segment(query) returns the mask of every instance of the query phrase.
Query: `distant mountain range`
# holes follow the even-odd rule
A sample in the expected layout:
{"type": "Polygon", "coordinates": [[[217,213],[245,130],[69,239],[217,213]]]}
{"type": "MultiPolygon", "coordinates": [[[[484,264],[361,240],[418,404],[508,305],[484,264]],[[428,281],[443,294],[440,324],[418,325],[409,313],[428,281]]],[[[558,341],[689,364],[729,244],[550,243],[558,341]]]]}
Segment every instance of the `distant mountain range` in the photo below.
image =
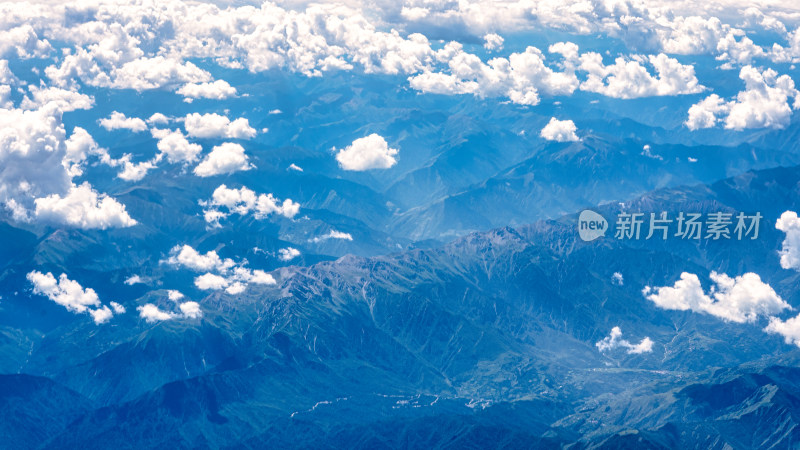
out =
{"type": "MultiPolygon", "coordinates": [[[[646,172],[650,157],[628,165],[638,144],[630,142],[617,148],[589,136],[581,142],[545,149],[494,178],[439,203],[466,199],[503,210],[499,197],[523,205],[545,204],[552,188],[573,201],[529,213],[550,215],[562,208],[572,213],[559,218],[469,234],[442,245],[370,257],[348,256],[303,267],[282,267],[273,271],[277,286],[253,286],[238,296],[216,293],[199,300],[205,315],[200,319],[148,323],[128,313],[99,328],[85,316],[54,317],[48,301],[0,301],[0,373],[0,426],[11,448],[88,448],[129,447],[220,448],[307,447],[316,448],[447,447],[558,447],[572,443],[577,448],[792,448],[800,439],[800,349],[762,331],[766,323],[736,324],[701,313],[660,309],[642,295],[643,287],[672,285],[683,271],[698,274],[706,287],[711,270],[736,275],[754,271],[790,304],[800,306],[797,272],[780,268],[777,252],[784,235],[773,227],[782,211],[799,209],[800,166],[747,172],[712,184],[663,188],[627,201],[602,204],[594,209],[610,219],[621,211],[759,211],[764,217],[759,240],[615,240],[611,235],[590,243],[578,240],[576,222],[582,204],[620,198],[662,183],[656,180],[619,188],[620,171],[646,172]],[[634,354],[620,348],[602,352],[595,346],[615,327],[630,341],[653,340],[652,352],[634,354]],[[588,171],[586,183],[568,185],[558,171],[567,166],[588,171]],[[520,194],[512,199],[502,186],[520,194]]],[[[160,231],[144,226],[129,235],[55,232],[48,234],[2,225],[14,246],[3,249],[2,283],[25,289],[20,277],[33,268],[54,269],[92,255],[73,276],[85,275],[103,298],[118,299],[130,310],[146,302],[167,306],[170,301],[163,289],[131,286],[126,297],[111,295],[127,267],[142,263],[167,283],[187,282],[185,277],[146,262],[145,251],[167,252],[168,235],[208,236],[225,243],[227,230],[206,230],[201,220],[171,223],[168,211],[195,206],[163,195],[139,186],[120,195],[134,212],[147,208],[160,231]],[[124,262],[100,247],[126,249],[137,241],[124,262]]],[[[493,224],[495,215],[453,228],[448,213],[467,218],[476,203],[463,202],[426,223],[393,219],[414,236],[493,224]]],[[[734,169],[684,161],[683,147],[654,147],[676,173],[701,166],[690,181],[734,169]]],[[[257,238],[281,225],[242,219],[236,230],[257,238]]],[[[743,147],[723,150],[761,162],[767,157],[743,147]]],[[[268,248],[274,238],[264,237],[258,246],[268,248]]],[[[433,173],[409,179],[434,181],[433,173]]]]}

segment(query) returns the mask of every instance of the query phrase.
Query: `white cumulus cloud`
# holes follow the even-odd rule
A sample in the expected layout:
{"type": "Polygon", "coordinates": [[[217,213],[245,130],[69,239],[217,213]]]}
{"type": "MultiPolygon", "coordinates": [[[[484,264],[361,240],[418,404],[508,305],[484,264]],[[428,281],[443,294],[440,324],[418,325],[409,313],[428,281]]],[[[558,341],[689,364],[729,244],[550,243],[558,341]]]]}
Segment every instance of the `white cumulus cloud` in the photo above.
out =
{"type": "Polygon", "coordinates": [[[800,270],[800,220],[795,211],[785,211],[776,222],[776,228],[785,233],[785,237],[782,243],[782,248],[779,253],[781,266],[785,269],[793,269],[800,270]]]}
{"type": "Polygon", "coordinates": [[[219,271],[226,271],[236,265],[231,258],[222,259],[215,250],[202,254],[189,245],[177,246],[171,249],[169,258],[166,261],[168,264],[187,268],[196,271],[208,271],[212,270],[219,271]]]}
{"type": "Polygon", "coordinates": [[[723,122],[726,129],[738,130],[756,128],[784,128],[789,124],[793,110],[800,108],[800,93],[795,87],[794,81],[787,75],[780,75],[772,69],[760,70],[748,65],[741,69],[739,76],[745,83],[745,89],[737,94],[735,99],[726,102],[715,93],[689,108],[689,117],[686,122],[687,127],[692,130],[713,127],[719,122],[723,122]]]}
{"type": "Polygon", "coordinates": [[[60,110],[64,112],[79,110],[88,110],[92,108],[95,102],[94,98],[88,95],[72,90],[55,87],[37,87],[34,85],[27,86],[31,95],[25,97],[20,104],[20,109],[37,109],[47,105],[54,105],[60,110]]]}
{"type": "Polygon", "coordinates": [[[223,143],[223,144],[213,147],[212,151],[195,167],[194,171],[195,175],[202,177],[206,177],[224,174],[231,174],[238,171],[246,171],[255,167],[249,161],[244,149],[241,145],[234,143],[223,143]]]}
{"type": "Polygon", "coordinates": [[[26,277],[33,286],[33,293],[45,296],[52,301],[64,307],[69,311],[75,313],[89,313],[97,325],[107,322],[113,315],[111,309],[102,304],[96,292],[90,288],[83,288],[77,281],[71,280],[63,272],[57,280],[50,272],[45,274],[38,271],[30,271],[26,277]]]}
{"type": "Polygon", "coordinates": [[[483,37],[484,41],[484,48],[490,51],[497,51],[502,50],[503,46],[504,40],[501,36],[495,33],[488,33],[483,37]]]}
{"type": "Polygon", "coordinates": [[[668,286],[652,288],[648,286],[642,291],[645,297],[663,309],[699,312],[709,314],[723,320],[737,323],[754,322],[759,317],[771,316],[791,307],[767,284],[762,281],[756,273],[748,273],[732,278],[723,273],[711,272],[710,277],[714,285],[707,295],[703,289],[697,275],[684,272],[673,286],[668,286]]]}
{"type": "Polygon", "coordinates": [[[652,55],[630,59],[618,57],[612,65],[604,65],[601,54],[591,52],[581,55],[579,69],[588,73],[585,81],[581,83],[580,88],[585,91],[595,92],[609,97],[626,99],[657,96],[669,96],[698,93],[703,91],[704,87],[700,85],[696,77],[694,67],[690,65],[684,65],[662,53],[657,55],[652,55]],[[646,66],[647,63],[654,68],[656,75],[651,75],[646,66]]]}
{"type": "Polygon", "coordinates": [[[174,301],[172,302],[177,302],[184,298],[184,294],[179,291],[175,290],[168,290],[167,292],[169,300],[174,301]]]}
{"type": "Polygon", "coordinates": [[[226,287],[230,284],[226,278],[219,275],[214,274],[210,273],[206,273],[195,278],[194,282],[196,287],[202,290],[220,290],[226,287]]]}
{"type": "Polygon", "coordinates": [[[332,230],[327,233],[323,235],[317,236],[308,240],[310,241],[308,242],[317,243],[332,239],[335,239],[351,241],[354,239],[350,233],[341,232],[336,230],[332,230]]]}
{"type": "Polygon", "coordinates": [[[139,313],[139,317],[143,319],[148,323],[153,323],[178,319],[197,319],[202,318],[203,314],[199,304],[193,301],[189,301],[178,304],[178,311],[167,311],[163,310],[154,304],[150,303],[137,307],[139,313]]]}
{"type": "Polygon", "coordinates": [[[300,251],[295,248],[291,247],[286,247],[288,248],[279,249],[279,259],[282,261],[289,261],[299,256],[300,256],[300,251]]]}
{"type": "Polygon", "coordinates": [[[226,117],[218,114],[213,113],[205,114],[193,113],[187,115],[184,120],[184,126],[189,136],[201,138],[222,138],[245,139],[253,138],[256,134],[256,130],[249,125],[248,119],[244,118],[239,118],[232,121],[226,117]]]}
{"type": "Polygon", "coordinates": [[[800,347],[800,315],[785,320],[775,317],[771,317],[768,326],[763,330],[768,333],[781,335],[787,344],[793,344],[800,347]]]}
{"type": "MultiPolygon", "coordinates": [[[[203,290],[224,290],[229,294],[234,295],[243,292],[248,284],[255,284],[272,285],[277,283],[271,274],[259,269],[254,270],[246,267],[246,262],[236,262],[229,258],[221,259],[215,251],[210,251],[202,255],[189,245],[175,246],[171,251],[166,263],[178,267],[184,267],[196,272],[207,272],[196,277],[194,283],[197,288],[203,290]]],[[[176,299],[183,298],[175,296],[176,299]]]]}
{"type": "Polygon", "coordinates": [[[99,121],[100,126],[109,131],[121,129],[129,130],[138,133],[147,130],[148,126],[143,119],[134,117],[126,117],[126,115],[114,110],[108,118],[104,118],[99,121]]]}
{"type": "Polygon", "coordinates": [[[0,109],[0,202],[11,211],[15,220],[26,221],[38,218],[60,225],[88,228],[106,228],[110,226],[130,226],[136,223],[125,211],[125,207],[112,198],[94,191],[88,182],[76,187],[71,178],[82,173],[82,163],[89,154],[95,154],[103,160],[105,154],[82,128],[75,127],[75,139],[67,139],[61,117],[62,112],[56,102],[49,102],[43,107],[33,110],[11,109],[0,109]]]}
{"type": "Polygon", "coordinates": [[[104,305],[94,310],[89,310],[88,312],[96,324],[102,324],[108,322],[113,316],[113,312],[108,306],[104,305]]]}
{"type": "Polygon", "coordinates": [[[221,100],[237,96],[237,90],[224,80],[217,80],[213,82],[197,83],[187,83],[175,92],[183,96],[189,101],[200,98],[221,100]]]}
{"type": "Polygon", "coordinates": [[[154,138],[158,139],[157,147],[161,153],[166,156],[168,162],[173,163],[180,163],[187,164],[197,161],[199,155],[202,151],[202,147],[198,144],[189,142],[180,130],[152,129],[151,133],[154,138]]]}
{"type": "Polygon", "coordinates": [[[232,214],[246,215],[252,213],[258,219],[262,219],[274,214],[278,214],[290,219],[295,217],[299,211],[300,205],[290,199],[286,199],[282,202],[271,194],[262,194],[258,195],[253,191],[245,187],[237,189],[232,189],[223,184],[214,191],[211,200],[200,202],[201,206],[208,207],[204,212],[205,220],[218,226],[220,220],[232,214]]]}
{"type": "Polygon", "coordinates": [[[398,149],[390,148],[384,138],[377,134],[373,133],[365,137],[354,140],[352,144],[338,151],[336,155],[336,159],[341,167],[345,170],[356,171],[363,171],[373,169],[387,169],[395,165],[397,161],[395,157],[398,153],[398,149]]]}
{"type": "Polygon", "coordinates": [[[156,112],[149,117],[146,121],[149,125],[165,125],[170,122],[170,118],[165,115],[161,113],[156,112]]]}
{"type": "Polygon", "coordinates": [[[163,321],[171,320],[175,318],[177,314],[170,312],[164,311],[160,309],[156,305],[152,304],[147,304],[137,307],[137,309],[139,312],[139,316],[144,319],[148,323],[153,323],[163,321]]]}
{"type": "Polygon", "coordinates": [[[652,352],[653,341],[648,337],[644,337],[638,344],[634,344],[625,339],[622,338],[622,332],[619,326],[614,326],[609,335],[595,344],[599,351],[606,352],[614,350],[618,348],[625,348],[628,354],[640,354],[652,352]]]}
{"type": "Polygon", "coordinates": [[[40,220],[61,223],[85,229],[106,229],[110,227],[130,227],[138,223],[128,215],[125,206],[105,194],[99,194],[86,182],[78,186],[71,187],[65,196],[54,194],[44,197],[35,199],[35,217],[40,220]]]}
{"type": "Polygon", "coordinates": [[[129,285],[141,284],[145,282],[144,281],[139,275],[133,275],[124,280],[124,284],[129,285]]]}
{"type": "MultiPolygon", "coordinates": [[[[525,105],[537,105],[540,101],[540,90],[552,96],[570,94],[579,86],[579,82],[573,70],[556,71],[545,65],[545,56],[538,48],[530,46],[523,52],[513,53],[507,58],[494,58],[485,64],[478,56],[464,51],[462,45],[452,41],[436,53],[436,59],[447,66],[447,71],[425,71],[409,78],[410,85],[414,89],[424,92],[440,94],[472,94],[481,98],[498,97],[506,97],[515,103],[525,105]]],[[[561,47],[553,47],[560,51],[561,47]]]]}
{"type": "Polygon", "coordinates": [[[116,302],[113,301],[109,303],[112,309],[115,314],[123,314],[126,312],[126,308],[122,305],[116,302]]]}
{"type": "Polygon", "coordinates": [[[712,94],[689,108],[688,117],[685,124],[690,130],[694,130],[713,127],[717,124],[719,116],[730,111],[730,105],[716,94],[712,94]]]}
{"type": "Polygon", "coordinates": [[[202,317],[202,312],[198,303],[193,301],[187,301],[179,305],[179,308],[182,313],[184,317],[191,319],[196,319],[202,317]]]}
{"type": "Polygon", "coordinates": [[[576,133],[577,128],[572,120],[559,120],[554,117],[552,117],[545,127],[541,130],[540,135],[543,138],[551,141],[566,142],[578,141],[579,139],[576,133]]]}

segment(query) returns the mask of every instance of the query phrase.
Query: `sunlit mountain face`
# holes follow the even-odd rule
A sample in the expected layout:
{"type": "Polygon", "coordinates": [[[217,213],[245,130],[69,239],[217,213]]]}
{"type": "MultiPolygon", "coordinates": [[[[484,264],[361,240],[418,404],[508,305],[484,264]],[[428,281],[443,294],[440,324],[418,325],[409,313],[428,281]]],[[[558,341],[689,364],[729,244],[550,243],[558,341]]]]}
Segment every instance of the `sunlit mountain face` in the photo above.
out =
{"type": "Polygon", "coordinates": [[[572,1],[185,2],[163,1],[0,2],[0,449],[120,448],[797,448],[800,443],[800,124],[796,63],[800,63],[800,7],[791,1],[572,1]]]}

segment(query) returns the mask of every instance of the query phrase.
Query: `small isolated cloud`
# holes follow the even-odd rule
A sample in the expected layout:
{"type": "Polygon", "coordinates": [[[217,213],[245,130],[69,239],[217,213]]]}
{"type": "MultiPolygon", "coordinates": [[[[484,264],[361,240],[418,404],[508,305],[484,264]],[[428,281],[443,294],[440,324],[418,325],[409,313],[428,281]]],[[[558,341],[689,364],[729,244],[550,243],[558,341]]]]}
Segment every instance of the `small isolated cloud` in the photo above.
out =
{"type": "Polygon", "coordinates": [[[165,115],[161,113],[156,112],[149,117],[146,122],[150,125],[167,125],[171,120],[165,115]]]}
{"type": "Polygon", "coordinates": [[[197,83],[188,83],[176,91],[180,95],[185,96],[185,101],[189,102],[193,99],[203,98],[221,100],[231,97],[235,97],[237,93],[236,89],[227,82],[223,80],[217,80],[213,82],[197,83]]]}
{"type": "Polygon", "coordinates": [[[211,200],[200,202],[201,206],[208,207],[204,212],[204,216],[207,222],[219,225],[220,220],[232,214],[246,215],[252,213],[258,219],[263,219],[273,214],[278,214],[290,219],[298,214],[300,205],[290,199],[286,199],[281,202],[271,194],[262,194],[258,195],[253,191],[245,187],[237,189],[229,189],[224,183],[213,192],[211,200]]]}
{"type": "Polygon", "coordinates": [[[123,314],[126,312],[126,308],[122,305],[116,302],[113,301],[109,303],[112,309],[115,314],[123,314]]]}
{"type": "MultiPolygon", "coordinates": [[[[224,289],[226,293],[233,295],[243,292],[248,284],[269,285],[273,285],[277,283],[272,275],[262,270],[253,270],[243,267],[235,267],[233,271],[222,278],[222,283],[218,283],[216,279],[206,287],[202,287],[203,283],[198,280],[202,277],[198,277],[195,281],[196,286],[201,289],[219,290],[224,289]]],[[[205,274],[209,276],[214,274],[205,274]]],[[[211,280],[204,280],[207,282],[211,280]]]]}
{"type": "Polygon", "coordinates": [[[288,168],[288,170],[298,171],[299,172],[303,172],[303,169],[295,164],[293,162],[288,168]]]}
{"type": "Polygon", "coordinates": [[[171,312],[163,311],[153,304],[146,304],[136,308],[139,312],[139,316],[144,319],[148,323],[153,323],[163,321],[171,320],[175,318],[176,314],[171,312]]]}
{"type": "Polygon", "coordinates": [[[397,149],[390,148],[384,138],[377,134],[373,133],[368,136],[354,140],[352,144],[343,149],[339,150],[336,155],[336,159],[342,169],[350,171],[363,171],[373,169],[389,169],[397,163],[395,157],[398,153],[397,149]]]}
{"type": "Polygon", "coordinates": [[[484,42],[484,48],[490,51],[498,51],[503,49],[504,39],[499,35],[495,33],[489,33],[483,36],[484,42]]]}
{"type": "Polygon", "coordinates": [[[331,231],[323,235],[315,237],[309,240],[308,242],[317,243],[332,239],[336,239],[352,241],[353,239],[352,235],[348,233],[341,232],[336,230],[331,230],[331,231]]]}
{"type": "Polygon", "coordinates": [[[115,165],[121,165],[122,169],[117,175],[117,177],[123,180],[132,182],[139,181],[144,178],[149,171],[157,167],[157,162],[161,159],[157,157],[151,160],[134,163],[130,161],[132,155],[126,154],[121,158],[114,161],[115,165]]]}
{"type": "Polygon", "coordinates": [[[227,272],[222,275],[210,273],[203,274],[195,278],[195,285],[198,289],[205,290],[225,290],[226,293],[233,295],[239,294],[245,290],[248,284],[271,285],[277,284],[273,276],[261,270],[253,270],[243,267],[237,267],[227,272]]]}
{"type": "Polygon", "coordinates": [[[577,128],[572,120],[559,120],[554,117],[552,117],[546,126],[541,130],[540,135],[543,138],[551,141],[564,142],[569,142],[578,141],[579,139],[576,133],[577,128]]]}
{"type": "Polygon", "coordinates": [[[34,293],[47,296],[51,300],[63,306],[67,309],[73,312],[80,313],[86,312],[91,307],[99,307],[101,303],[95,291],[89,287],[85,289],[77,282],[69,279],[66,274],[61,274],[58,280],[50,273],[44,274],[37,271],[33,271],[27,274],[27,278],[33,285],[33,289],[34,293]]]}
{"type": "Polygon", "coordinates": [[[102,324],[108,322],[113,316],[111,309],[107,306],[104,305],[94,310],[89,310],[88,312],[92,318],[95,324],[102,324]]]}
{"type": "Polygon", "coordinates": [[[130,227],[138,223],[128,215],[125,206],[105,194],[98,194],[87,182],[80,185],[71,187],[65,196],[55,194],[35,200],[35,215],[37,219],[65,224],[84,229],[106,229],[110,227],[130,227]]]}
{"type": "Polygon", "coordinates": [[[104,118],[99,121],[100,126],[109,131],[121,129],[129,130],[136,133],[144,131],[148,129],[148,127],[145,121],[139,118],[133,117],[126,117],[126,115],[114,110],[108,118],[104,118]]]}
{"type": "Polygon", "coordinates": [[[202,254],[189,245],[175,246],[171,251],[170,255],[166,262],[171,265],[183,267],[196,271],[225,271],[235,266],[234,261],[229,258],[221,259],[215,250],[202,254]]]}
{"type": "Polygon", "coordinates": [[[198,144],[189,142],[180,130],[153,129],[151,133],[154,138],[158,139],[157,146],[162,155],[166,156],[168,162],[186,164],[195,162],[203,148],[198,144]]]}
{"type": "Polygon", "coordinates": [[[198,303],[193,301],[190,301],[179,304],[179,308],[182,313],[184,317],[191,319],[197,319],[202,317],[202,312],[198,303]]]}
{"type": "Polygon", "coordinates": [[[169,300],[174,301],[172,302],[177,302],[184,298],[184,294],[179,291],[175,290],[168,290],[167,292],[169,300]]]}
{"type": "Polygon", "coordinates": [[[178,311],[166,311],[161,309],[156,305],[150,303],[137,307],[140,318],[144,319],[148,323],[154,323],[158,322],[184,318],[185,319],[197,319],[201,318],[203,314],[199,304],[193,301],[188,301],[178,304],[178,311]]]}
{"type": "Polygon", "coordinates": [[[614,272],[612,275],[612,283],[621,287],[624,283],[623,275],[619,272],[614,272]]]}
{"type": "Polygon", "coordinates": [[[761,71],[749,65],[741,68],[739,76],[745,83],[745,90],[739,92],[734,100],[725,101],[715,93],[689,108],[689,116],[685,124],[691,130],[714,127],[718,122],[723,122],[726,129],[739,130],[757,128],[785,128],[790,122],[793,110],[800,108],[800,93],[795,87],[794,81],[787,75],[780,75],[772,69],[761,71]]]}
{"type": "Polygon", "coordinates": [[[124,280],[124,284],[128,285],[143,284],[144,282],[142,278],[138,275],[133,275],[124,280]]]}
{"type": "Polygon", "coordinates": [[[238,171],[246,171],[255,167],[249,161],[244,149],[241,145],[234,143],[224,143],[213,148],[210,154],[194,168],[195,175],[202,177],[206,177],[224,174],[231,174],[238,171]]]}
{"type": "Polygon", "coordinates": [[[653,159],[659,160],[663,160],[663,156],[653,153],[652,150],[651,146],[649,144],[645,144],[643,147],[642,153],[641,154],[646,157],[653,159]]]}
{"type": "Polygon", "coordinates": [[[786,234],[782,244],[782,248],[779,253],[781,266],[785,269],[791,269],[800,270],[800,220],[795,212],[786,210],[776,222],[776,228],[786,234]]]}
{"type": "Polygon", "coordinates": [[[206,273],[195,278],[195,286],[202,290],[220,290],[225,288],[230,284],[226,278],[219,275],[214,274],[210,273],[206,273]]]}
{"type": "Polygon", "coordinates": [[[33,286],[33,293],[45,296],[52,301],[64,307],[69,311],[75,313],[89,313],[97,325],[107,322],[113,315],[111,309],[102,304],[96,292],[90,288],[83,288],[78,282],[71,280],[63,272],[57,280],[50,272],[44,274],[38,271],[30,271],[26,277],[33,286]]]}
{"type": "Polygon", "coordinates": [[[282,261],[289,261],[301,255],[300,251],[292,247],[286,247],[288,248],[279,249],[279,259],[282,261]]]}
{"type": "Polygon", "coordinates": [[[767,284],[762,282],[756,273],[746,273],[734,278],[712,271],[710,277],[714,285],[707,295],[704,291],[696,274],[684,272],[673,286],[669,286],[652,288],[648,286],[644,288],[643,295],[661,309],[689,311],[709,314],[723,320],[739,323],[754,323],[759,316],[771,316],[791,307],[767,284]]]}
{"type": "Polygon", "coordinates": [[[226,117],[221,115],[212,113],[204,114],[193,113],[187,115],[184,120],[184,126],[188,135],[192,137],[203,138],[218,138],[249,139],[255,137],[257,131],[249,125],[248,119],[244,118],[239,118],[232,121],[226,117]]]}
{"type": "Polygon", "coordinates": [[[210,251],[205,254],[199,253],[189,245],[175,246],[170,252],[170,257],[164,262],[177,267],[184,267],[197,272],[207,272],[196,277],[194,283],[197,288],[203,290],[224,290],[229,294],[234,295],[243,292],[248,284],[275,285],[276,281],[272,275],[260,270],[252,270],[246,267],[246,261],[238,263],[229,258],[221,259],[215,251],[210,251]]]}
{"type": "Polygon", "coordinates": [[[614,326],[609,335],[595,344],[600,352],[604,352],[612,351],[618,348],[625,348],[628,354],[640,354],[652,352],[653,341],[648,337],[643,338],[638,344],[633,344],[627,340],[622,339],[622,332],[619,326],[614,326]]]}

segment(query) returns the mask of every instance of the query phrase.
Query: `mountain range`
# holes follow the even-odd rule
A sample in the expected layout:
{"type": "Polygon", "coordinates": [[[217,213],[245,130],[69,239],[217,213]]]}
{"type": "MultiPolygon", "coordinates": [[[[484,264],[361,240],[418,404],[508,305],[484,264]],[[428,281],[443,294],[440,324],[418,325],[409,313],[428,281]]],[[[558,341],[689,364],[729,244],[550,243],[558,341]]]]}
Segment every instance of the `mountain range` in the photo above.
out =
{"type": "MultiPolygon", "coordinates": [[[[589,243],[577,238],[577,213],[530,224],[471,233],[443,245],[369,257],[348,255],[335,260],[275,269],[276,286],[251,286],[242,294],[215,293],[199,300],[205,314],[200,319],[149,323],[127,314],[100,328],[84,317],[67,321],[46,314],[22,327],[26,319],[47,309],[41,304],[18,305],[2,300],[2,430],[12,448],[121,447],[252,448],[283,446],[321,448],[440,447],[558,447],[571,444],[578,448],[699,448],[792,447],[798,442],[798,348],[760,330],[766,323],[731,323],[704,313],[662,310],[642,295],[643,287],[671,285],[684,272],[696,273],[707,287],[711,270],[736,275],[754,271],[791,305],[799,305],[797,272],[780,268],[778,254],[783,234],[772,226],[782,211],[799,208],[800,166],[748,172],[710,184],[661,188],[627,202],[602,204],[594,209],[609,219],[621,211],[758,211],[765,217],[758,240],[619,240],[610,235],[589,243]],[[596,345],[617,326],[630,341],[653,340],[652,352],[630,353],[621,348],[601,352],[596,345]]],[[[60,253],[57,234],[42,240],[5,224],[19,249],[6,249],[5,280],[13,279],[29,261],[17,255],[28,254],[54,261],[60,253]]],[[[134,299],[168,308],[171,301],[162,289],[134,299]]],[[[125,240],[110,235],[123,248],[125,240]]]]}

